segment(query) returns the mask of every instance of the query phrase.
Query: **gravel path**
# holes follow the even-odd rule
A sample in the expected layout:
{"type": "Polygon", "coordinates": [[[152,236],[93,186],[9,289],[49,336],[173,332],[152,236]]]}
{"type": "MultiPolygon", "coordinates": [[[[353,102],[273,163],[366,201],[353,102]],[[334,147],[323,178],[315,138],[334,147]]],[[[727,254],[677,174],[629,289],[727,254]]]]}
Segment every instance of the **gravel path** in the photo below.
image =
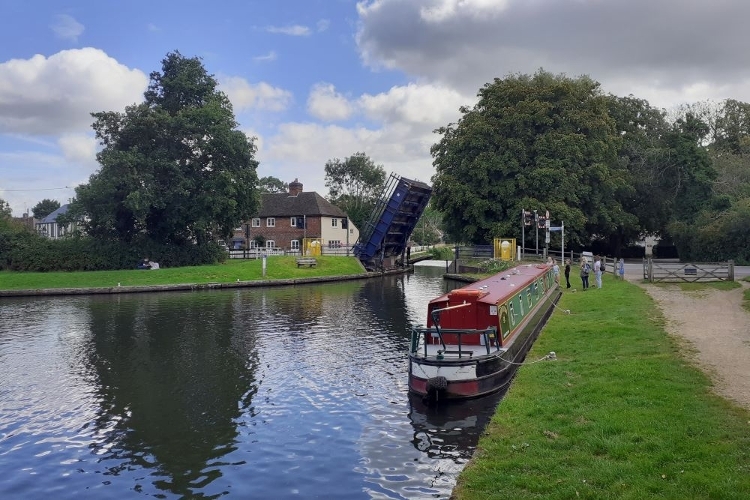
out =
{"type": "Polygon", "coordinates": [[[677,286],[657,286],[640,282],[638,277],[632,276],[631,281],[639,283],[658,304],[667,320],[666,329],[670,334],[686,341],[693,352],[686,354],[694,357],[699,367],[705,371],[711,378],[717,393],[750,410],[750,313],[742,307],[743,289],[749,285],[741,281],[743,287],[727,291],[722,291],[709,288],[699,291],[684,292],[677,286]]]}

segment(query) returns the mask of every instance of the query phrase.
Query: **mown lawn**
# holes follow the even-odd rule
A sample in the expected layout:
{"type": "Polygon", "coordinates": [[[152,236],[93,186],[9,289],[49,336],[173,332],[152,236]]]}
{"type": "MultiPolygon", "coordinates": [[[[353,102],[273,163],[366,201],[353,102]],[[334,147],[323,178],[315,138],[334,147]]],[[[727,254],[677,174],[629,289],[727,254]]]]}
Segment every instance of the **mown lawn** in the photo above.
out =
{"type": "Polygon", "coordinates": [[[635,285],[606,276],[603,289],[564,293],[558,308],[526,359],[534,360],[553,350],[559,359],[522,367],[481,440],[475,457],[460,476],[454,492],[455,499],[600,499],[605,498],[750,499],[750,412],[738,408],[710,392],[711,381],[685,359],[678,340],[670,338],[663,329],[664,320],[651,298],[635,285]]]}
{"type": "Polygon", "coordinates": [[[0,271],[0,290],[38,289],[49,288],[81,288],[98,287],[131,286],[206,283],[223,283],[269,279],[293,279],[307,277],[350,275],[363,273],[364,269],[356,257],[321,256],[317,258],[317,267],[297,267],[295,256],[275,256],[267,258],[266,275],[263,277],[261,260],[247,260],[233,259],[220,264],[203,266],[172,268],[163,268],[156,270],[134,270],[75,272],[55,272],[41,273],[0,271]]]}

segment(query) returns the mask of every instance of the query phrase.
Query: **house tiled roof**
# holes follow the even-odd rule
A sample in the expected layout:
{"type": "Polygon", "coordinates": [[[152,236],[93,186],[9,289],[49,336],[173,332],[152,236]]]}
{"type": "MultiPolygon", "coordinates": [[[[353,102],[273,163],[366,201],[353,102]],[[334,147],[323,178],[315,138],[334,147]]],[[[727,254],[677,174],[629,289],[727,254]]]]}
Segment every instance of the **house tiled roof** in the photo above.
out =
{"type": "Polygon", "coordinates": [[[67,203],[59,208],[42,219],[40,223],[43,224],[50,224],[55,223],[58,216],[67,213],[69,206],[67,203]]]}
{"type": "Polygon", "coordinates": [[[260,208],[256,217],[283,217],[306,216],[316,216],[347,217],[343,211],[326,200],[316,192],[302,192],[295,196],[291,196],[287,193],[262,194],[260,208]]]}

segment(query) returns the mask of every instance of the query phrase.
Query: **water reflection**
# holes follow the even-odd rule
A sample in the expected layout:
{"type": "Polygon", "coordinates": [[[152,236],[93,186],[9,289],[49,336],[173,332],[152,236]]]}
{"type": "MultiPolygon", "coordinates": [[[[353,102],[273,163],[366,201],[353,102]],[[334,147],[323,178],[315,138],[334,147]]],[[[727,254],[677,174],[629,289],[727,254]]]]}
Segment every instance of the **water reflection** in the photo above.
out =
{"type": "Polygon", "coordinates": [[[413,274],[314,286],[135,295],[3,300],[0,304],[0,470],[0,498],[126,498],[135,493],[162,498],[202,497],[273,498],[448,498],[457,474],[470,456],[496,401],[487,399],[436,411],[407,398],[407,347],[409,326],[424,322],[427,301],[456,285],[442,281],[442,268],[425,268],[413,274]]]}
{"type": "Polygon", "coordinates": [[[461,402],[453,402],[442,405],[426,405],[421,398],[410,395],[409,400],[409,418],[414,429],[412,443],[415,448],[434,459],[447,459],[462,464],[469,460],[476,446],[479,437],[486,427],[504,393],[500,392],[488,396],[461,402]]]}
{"type": "Polygon", "coordinates": [[[234,422],[251,403],[255,389],[255,372],[258,362],[254,335],[244,335],[239,339],[231,295],[208,293],[198,301],[190,294],[153,295],[146,300],[135,301],[123,298],[106,298],[92,301],[90,309],[90,330],[98,334],[91,339],[90,364],[97,373],[99,410],[92,424],[96,438],[90,447],[93,453],[100,456],[105,475],[116,476],[134,467],[156,468],[151,474],[158,489],[185,495],[208,484],[221,475],[222,462],[214,462],[236,448],[237,429],[234,422]]]}

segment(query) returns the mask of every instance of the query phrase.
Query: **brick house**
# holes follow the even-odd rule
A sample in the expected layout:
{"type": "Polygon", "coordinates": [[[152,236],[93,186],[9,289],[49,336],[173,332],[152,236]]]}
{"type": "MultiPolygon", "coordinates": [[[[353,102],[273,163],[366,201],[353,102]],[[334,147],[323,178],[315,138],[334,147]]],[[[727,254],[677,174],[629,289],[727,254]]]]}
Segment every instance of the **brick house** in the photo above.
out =
{"type": "Polygon", "coordinates": [[[231,247],[236,248],[245,246],[248,239],[250,248],[264,247],[269,250],[291,253],[301,252],[305,241],[309,242],[316,239],[322,247],[323,253],[353,246],[359,237],[359,231],[348,219],[347,214],[315,192],[303,192],[303,184],[296,179],[289,184],[289,193],[270,193],[262,194],[258,213],[236,230],[231,247]],[[259,239],[264,241],[259,245],[259,239]]]}

